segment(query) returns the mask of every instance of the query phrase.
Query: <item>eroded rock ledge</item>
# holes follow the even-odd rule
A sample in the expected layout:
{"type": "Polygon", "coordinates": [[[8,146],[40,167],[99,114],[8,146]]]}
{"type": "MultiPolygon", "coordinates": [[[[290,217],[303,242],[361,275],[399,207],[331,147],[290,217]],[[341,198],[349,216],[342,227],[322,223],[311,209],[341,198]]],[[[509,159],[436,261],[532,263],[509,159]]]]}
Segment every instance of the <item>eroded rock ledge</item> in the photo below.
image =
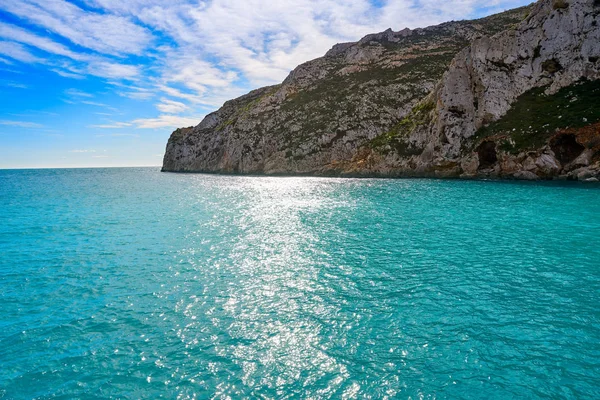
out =
{"type": "Polygon", "coordinates": [[[596,181],[600,176],[600,0],[541,0],[533,5],[474,21],[451,22],[423,29],[392,31],[369,35],[357,42],[336,45],[323,57],[300,65],[279,85],[259,89],[226,104],[195,127],[175,130],[168,142],[162,171],[361,176],[493,177],[515,179],[566,179],[596,181]]]}

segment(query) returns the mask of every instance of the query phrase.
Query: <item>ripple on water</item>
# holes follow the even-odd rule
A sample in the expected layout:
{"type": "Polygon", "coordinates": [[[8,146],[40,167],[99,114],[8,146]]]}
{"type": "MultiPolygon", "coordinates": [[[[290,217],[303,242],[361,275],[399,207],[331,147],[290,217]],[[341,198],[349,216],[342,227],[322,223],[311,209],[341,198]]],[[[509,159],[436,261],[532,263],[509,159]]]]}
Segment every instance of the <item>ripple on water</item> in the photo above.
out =
{"type": "Polygon", "coordinates": [[[81,170],[0,171],[0,398],[66,397],[277,398],[311,397],[316,398],[600,398],[600,312],[600,207],[598,186],[454,181],[244,177],[162,174],[155,169],[101,169],[81,170]]]}

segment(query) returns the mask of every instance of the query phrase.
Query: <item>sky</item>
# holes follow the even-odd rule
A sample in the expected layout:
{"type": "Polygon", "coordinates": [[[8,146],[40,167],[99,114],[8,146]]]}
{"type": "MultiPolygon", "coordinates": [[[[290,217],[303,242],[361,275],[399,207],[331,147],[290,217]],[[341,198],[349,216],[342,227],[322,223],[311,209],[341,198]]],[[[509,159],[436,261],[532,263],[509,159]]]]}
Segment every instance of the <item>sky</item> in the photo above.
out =
{"type": "Polygon", "coordinates": [[[447,21],[476,18],[531,3],[523,0],[198,0],[1,0],[0,5],[0,168],[100,167],[105,166],[160,166],[169,135],[175,128],[197,125],[205,115],[219,108],[225,101],[259,87],[281,82],[298,64],[321,56],[336,43],[354,41],[369,33],[427,26],[447,21]]]}

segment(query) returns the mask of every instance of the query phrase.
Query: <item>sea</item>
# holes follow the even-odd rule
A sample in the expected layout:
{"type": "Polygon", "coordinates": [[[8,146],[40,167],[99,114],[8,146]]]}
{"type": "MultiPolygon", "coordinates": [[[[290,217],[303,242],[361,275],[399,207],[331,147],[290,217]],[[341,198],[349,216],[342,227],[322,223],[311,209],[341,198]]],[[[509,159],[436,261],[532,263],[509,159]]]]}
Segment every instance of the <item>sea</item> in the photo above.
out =
{"type": "Polygon", "coordinates": [[[597,184],[406,179],[402,180],[240,176],[161,173],[159,168],[114,168],[102,169],[0,170],[0,399],[550,399],[600,399],[600,188],[597,184]]]}

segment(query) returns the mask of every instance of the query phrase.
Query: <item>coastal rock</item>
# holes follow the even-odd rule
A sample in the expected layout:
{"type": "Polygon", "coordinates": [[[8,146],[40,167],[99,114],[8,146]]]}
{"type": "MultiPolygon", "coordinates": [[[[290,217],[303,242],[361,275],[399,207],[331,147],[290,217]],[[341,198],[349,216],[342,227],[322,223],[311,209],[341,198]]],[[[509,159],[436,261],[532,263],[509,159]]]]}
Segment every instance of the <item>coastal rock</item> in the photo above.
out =
{"type": "Polygon", "coordinates": [[[579,167],[588,166],[591,164],[593,157],[595,153],[594,150],[590,149],[586,149],[573,161],[564,169],[571,170],[579,167]]]}
{"type": "Polygon", "coordinates": [[[522,165],[522,169],[526,171],[532,172],[538,170],[538,166],[533,156],[529,156],[523,161],[522,165]]]}
{"type": "Polygon", "coordinates": [[[468,157],[467,157],[462,160],[460,165],[462,170],[465,177],[471,177],[476,176],[479,166],[479,162],[477,154],[472,155],[474,156],[468,157]]]}
{"type": "Polygon", "coordinates": [[[584,181],[591,178],[595,178],[597,174],[597,171],[588,167],[582,167],[572,172],[572,176],[576,177],[578,181],[584,181]]]}
{"type": "Polygon", "coordinates": [[[523,168],[522,164],[518,162],[518,158],[510,155],[504,154],[501,159],[500,167],[501,169],[501,174],[508,176],[512,175],[517,172],[523,168]]]}
{"type": "Polygon", "coordinates": [[[573,180],[578,175],[568,172],[584,166],[595,174],[596,143],[600,143],[600,112],[579,105],[597,101],[600,87],[600,7],[595,0],[572,0],[567,8],[554,8],[552,0],[541,0],[533,5],[474,21],[451,22],[427,28],[385,32],[369,35],[357,42],[337,44],[325,56],[298,66],[281,84],[256,90],[237,99],[226,102],[221,109],[209,115],[198,126],[175,131],[168,142],[163,164],[163,171],[374,176],[510,177],[551,179],[568,173],[573,180]],[[548,122],[531,119],[532,109],[548,113],[548,122]],[[590,151],[584,150],[582,136],[590,151]],[[582,130],[570,134],[569,128],[582,130]]]}
{"type": "Polygon", "coordinates": [[[539,176],[532,172],[528,171],[520,171],[512,175],[514,178],[520,180],[538,180],[539,176]]]}
{"type": "Polygon", "coordinates": [[[561,169],[562,168],[558,160],[551,154],[543,153],[536,159],[535,164],[538,168],[538,174],[542,174],[544,176],[556,176],[561,169]]]}

